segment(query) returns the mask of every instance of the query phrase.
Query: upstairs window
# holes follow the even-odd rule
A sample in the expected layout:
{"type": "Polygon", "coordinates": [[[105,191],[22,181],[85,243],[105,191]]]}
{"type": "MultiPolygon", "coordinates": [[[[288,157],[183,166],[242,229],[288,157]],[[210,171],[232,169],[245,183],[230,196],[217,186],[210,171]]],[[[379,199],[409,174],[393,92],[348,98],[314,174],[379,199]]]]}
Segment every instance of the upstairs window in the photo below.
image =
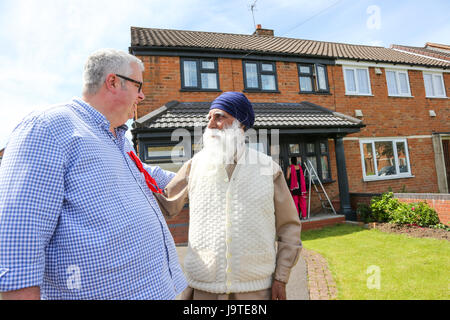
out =
{"type": "Polygon", "coordinates": [[[319,64],[298,64],[298,69],[300,89],[301,93],[329,92],[327,73],[326,66],[319,64]]]}
{"type": "Polygon", "coordinates": [[[181,77],[182,89],[190,90],[195,91],[219,91],[219,86],[218,71],[217,60],[211,59],[201,59],[181,58],[181,77]]]}
{"type": "Polygon", "coordinates": [[[346,94],[351,95],[371,95],[370,81],[369,76],[368,68],[363,68],[345,67],[343,68],[344,74],[344,79],[346,91],[346,94]]]}
{"type": "Polygon", "coordinates": [[[442,97],[442,98],[446,97],[445,89],[444,84],[443,77],[441,73],[425,73],[424,71],[423,75],[426,94],[426,97],[431,97],[429,98],[438,97],[442,97]]]}
{"type": "Polygon", "coordinates": [[[411,96],[408,76],[408,72],[406,71],[389,70],[385,70],[388,90],[388,96],[411,96]]]}
{"type": "Polygon", "coordinates": [[[245,61],[243,63],[244,82],[245,90],[248,91],[256,91],[277,92],[278,89],[277,84],[276,70],[276,66],[274,62],[245,61]]]}

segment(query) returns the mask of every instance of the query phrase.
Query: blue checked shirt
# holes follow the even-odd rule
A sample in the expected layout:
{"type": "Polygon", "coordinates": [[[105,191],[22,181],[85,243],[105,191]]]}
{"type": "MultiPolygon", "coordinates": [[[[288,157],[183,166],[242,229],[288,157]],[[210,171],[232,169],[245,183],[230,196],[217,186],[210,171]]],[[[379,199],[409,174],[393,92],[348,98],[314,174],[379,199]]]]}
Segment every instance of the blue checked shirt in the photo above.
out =
{"type": "MultiPolygon", "coordinates": [[[[45,112],[28,116],[14,131],[7,146],[0,168],[0,292],[35,286],[40,286],[42,299],[172,299],[186,288],[187,284],[179,263],[173,239],[157,203],[142,174],[127,153],[134,149],[124,135],[127,129],[126,124],[116,129],[117,139],[109,131],[110,123],[103,115],[81,100],[75,99],[67,104],[54,107],[45,112]]],[[[144,166],[160,187],[164,188],[174,175],[157,167],[144,166]]]]}

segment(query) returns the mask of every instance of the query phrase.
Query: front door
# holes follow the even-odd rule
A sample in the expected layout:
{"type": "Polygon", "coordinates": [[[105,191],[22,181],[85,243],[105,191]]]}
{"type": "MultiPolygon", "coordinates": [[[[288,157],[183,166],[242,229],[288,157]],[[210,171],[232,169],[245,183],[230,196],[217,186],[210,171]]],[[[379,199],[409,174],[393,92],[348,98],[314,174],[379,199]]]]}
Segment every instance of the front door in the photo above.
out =
{"type": "Polygon", "coordinates": [[[450,138],[443,138],[442,141],[443,150],[444,160],[446,171],[447,183],[448,189],[449,194],[450,192],[450,138]]]}
{"type": "Polygon", "coordinates": [[[331,182],[332,180],[330,169],[330,163],[328,147],[328,142],[326,138],[310,136],[299,138],[286,138],[280,141],[280,164],[285,174],[287,169],[291,163],[291,158],[295,158],[297,164],[301,163],[306,178],[307,172],[305,172],[305,165],[307,161],[310,161],[322,182],[331,182]]]}

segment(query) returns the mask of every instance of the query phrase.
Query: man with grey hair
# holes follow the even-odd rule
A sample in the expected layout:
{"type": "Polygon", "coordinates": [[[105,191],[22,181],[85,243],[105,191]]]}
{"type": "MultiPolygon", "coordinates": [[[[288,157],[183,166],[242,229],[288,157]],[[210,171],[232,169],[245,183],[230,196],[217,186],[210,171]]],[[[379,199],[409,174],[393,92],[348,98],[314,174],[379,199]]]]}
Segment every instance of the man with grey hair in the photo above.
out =
{"type": "Polygon", "coordinates": [[[92,54],[85,65],[82,97],[26,117],[15,129],[6,148],[0,172],[0,290],[3,299],[173,299],[186,288],[187,284],[179,263],[173,239],[153,194],[160,192],[175,175],[156,167],[150,167],[140,162],[125,134],[127,130],[126,121],[133,117],[136,105],[145,98],[142,90],[144,66],[140,60],[128,53],[104,48],[92,54]]]}

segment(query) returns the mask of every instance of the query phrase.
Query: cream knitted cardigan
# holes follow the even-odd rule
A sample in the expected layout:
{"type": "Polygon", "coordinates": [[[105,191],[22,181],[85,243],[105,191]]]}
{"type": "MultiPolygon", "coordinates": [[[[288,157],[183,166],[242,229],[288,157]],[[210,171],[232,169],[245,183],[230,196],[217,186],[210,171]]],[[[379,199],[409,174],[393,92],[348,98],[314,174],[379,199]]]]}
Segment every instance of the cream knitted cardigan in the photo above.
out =
{"type": "Polygon", "coordinates": [[[270,288],[276,263],[274,197],[272,160],[269,156],[248,148],[240,162],[245,158],[245,163],[238,163],[230,180],[224,167],[216,168],[206,161],[201,151],[193,158],[189,180],[189,199],[190,211],[189,244],[185,260],[185,271],[189,284],[193,288],[215,293],[246,292],[270,288]]]}

